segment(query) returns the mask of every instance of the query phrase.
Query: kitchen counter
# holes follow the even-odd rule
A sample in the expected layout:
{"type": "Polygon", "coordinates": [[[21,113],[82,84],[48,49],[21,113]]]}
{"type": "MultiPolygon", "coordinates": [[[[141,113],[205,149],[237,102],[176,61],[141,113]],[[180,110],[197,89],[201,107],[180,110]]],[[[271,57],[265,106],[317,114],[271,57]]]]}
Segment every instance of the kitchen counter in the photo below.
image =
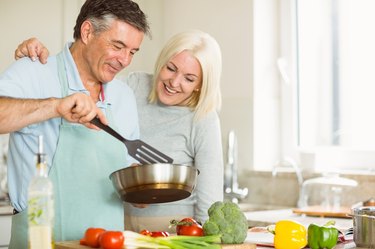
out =
{"type": "MultiPolygon", "coordinates": [[[[272,245],[273,241],[273,235],[269,233],[258,233],[260,232],[253,233],[249,232],[246,240],[244,244],[228,245],[222,245],[222,249],[269,249],[274,247],[272,245]],[[264,246],[259,245],[259,241],[263,241],[262,242],[264,246]],[[256,241],[258,242],[253,242],[256,241]]],[[[66,241],[64,242],[56,242],[55,249],[87,249],[90,247],[79,245],[79,241],[66,241]]],[[[334,249],[355,249],[356,247],[354,243],[352,242],[348,242],[350,243],[344,243],[346,244],[341,243],[334,247],[334,249]]]]}
{"type": "MultiPolygon", "coordinates": [[[[80,245],[78,241],[66,241],[64,242],[56,242],[55,247],[55,249],[87,249],[91,248],[91,247],[80,245]]],[[[243,244],[231,244],[221,245],[221,248],[224,249],[254,249],[258,248],[255,244],[249,243],[245,243],[243,244]]],[[[125,246],[124,249],[126,249],[125,246]]]]}
{"type": "MultiPolygon", "coordinates": [[[[272,210],[252,211],[244,212],[246,217],[248,221],[249,227],[262,226],[262,227],[274,224],[278,221],[284,219],[288,219],[296,221],[306,226],[314,222],[318,224],[325,224],[329,220],[335,220],[336,224],[339,229],[346,230],[353,226],[352,219],[346,218],[327,218],[313,217],[302,215],[294,214],[291,209],[280,209],[278,210],[272,210]]],[[[253,232],[249,232],[246,241],[248,247],[244,245],[237,247],[232,247],[240,249],[246,248],[255,248],[255,243],[257,249],[267,249],[272,248],[273,240],[273,235],[270,233],[253,232]]],[[[333,249],[353,249],[357,248],[352,240],[346,243],[340,243],[333,249]]],[[[86,248],[84,247],[74,247],[68,242],[69,245],[57,244],[56,249],[65,249],[86,248]]]]}
{"type": "MultiPolygon", "coordinates": [[[[268,210],[258,211],[244,212],[246,217],[248,221],[249,227],[263,227],[274,224],[278,221],[286,219],[293,220],[307,226],[312,223],[316,223],[321,225],[325,224],[328,220],[335,220],[337,228],[344,231],[354,226],[351,218],[338,218],[324,217],[326,218],[308,216],[304,215],[294,214],[292,209],[281,209],[279,210],[268,210]]],[[[258,245],[268,245],[272,244],[273,240],[273,235],[268,233],[257,233],[249,233],[246,241],[258,244],[257,248],[271,248],[268,246],[264,247],[258,245]]],[[[346,243],[340,243],[333,248],[337,249],[352,249],[357,248],[353,241],[350,241],[346,243]]]]}
{"type": "Polygon", "coordinates": [[[330,220],[334,220],[336,222],[336,226],[340,229],[346,230],[353,227],[353,222],[351,218],[334,218],[326,217],[324,218],[320,217],[316,217],[294,214],[291,209],[282,209],[280,210],[254,211],[252,212],[244,212],[246,217],[248,221],[249,227],[264,226],[275,224],[278,220],[288,219],[296,221],[306,226],[312,223],[323,224],[330,220]]]}
{"type": "MultiPolygon", "coordinates": [[[[312,217],[301,215],[294,214],[291,209],[281,209],[277,210],[273,210],[253,211],[244,212],[247,219],[250,227],[259,226],[263,227],[269,225],[274,224],[278,221],[284,219],[289,219],[297,221],[306,226],[314,222],[318,224],[325,224],[329,220],[335,220],[338,228],[345,230],[353,226],[352,219],[346,218],[328,218],[312,217]]],[[[231,246],[233,247],[222,247],[225,248],[230,249],[234,248],[239,249],[251,248],[262,249],[268,249],[273,248],[273,234],[266,232],[253,232],[249,231],[246,239],[246,243],[237,247],[231,246]]],[[[72,242],[67,242],[67,244],[61,244],[57,243],[56,249],[80,249],[87,248],[77,245],[78,242],[73,242],[74,246],[72,246],[72,242]]],[[[333,249],[355,249],[357,248],[354,242],[351,240],[345,243],[338,243],[333,249]]]]}

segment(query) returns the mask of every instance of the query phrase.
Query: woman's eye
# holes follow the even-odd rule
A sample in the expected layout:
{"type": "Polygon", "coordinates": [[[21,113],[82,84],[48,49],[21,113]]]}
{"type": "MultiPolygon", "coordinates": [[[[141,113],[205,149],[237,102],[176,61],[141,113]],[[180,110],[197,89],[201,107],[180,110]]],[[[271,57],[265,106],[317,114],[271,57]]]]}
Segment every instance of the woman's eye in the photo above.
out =
{"type": "Polygon", "coordinates": [[[174,68],[170,66],[166,66],[169,71],[175,72],[176,71],[175,68],[174,68]]]}
{"type": "Polygon", "coordinates": [[[186,80],[190,82],[194,82],[194,79],[190,78],[186,78],[186,80]]]}

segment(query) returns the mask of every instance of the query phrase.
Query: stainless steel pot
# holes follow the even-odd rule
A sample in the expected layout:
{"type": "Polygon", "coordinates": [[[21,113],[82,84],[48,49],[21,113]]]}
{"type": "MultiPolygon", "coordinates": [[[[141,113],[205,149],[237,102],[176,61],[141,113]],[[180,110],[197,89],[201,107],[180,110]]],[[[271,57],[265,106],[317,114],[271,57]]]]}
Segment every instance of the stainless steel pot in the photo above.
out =
{"type": "Polygon", "coordinates": [[[195,188],[199,171],[193,166],[173,164],[144,164],[144,165],[128,167],[111,173],[110,178],[117,192],[123,201],[133,203],[142,203],[146,204],[155,203],[162,203],[180,200],[189,197],[195,188]]]}
{"type": "Polygon", "coordinates": [[[358,207],[353,209],[352,215],[353,219],[354,241],[357,247],[366,248],[375,248],[375,206],[365,206],[363,207],[358,207]]]}

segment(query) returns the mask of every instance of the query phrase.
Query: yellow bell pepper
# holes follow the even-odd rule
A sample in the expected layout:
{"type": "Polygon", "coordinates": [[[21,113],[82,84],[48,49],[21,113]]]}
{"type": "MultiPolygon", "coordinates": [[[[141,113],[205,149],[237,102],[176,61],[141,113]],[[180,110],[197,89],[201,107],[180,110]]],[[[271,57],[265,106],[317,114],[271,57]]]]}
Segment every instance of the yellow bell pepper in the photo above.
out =
{"type": "Polygon", "coordinates": [[[290,220],[281,220],[276,223],[273,231],[274,235],[274,245],[275,249],[299,249],[304,248],[307,244],[307,231],[305,227],[301,224],[297,222],[290,220]]]}

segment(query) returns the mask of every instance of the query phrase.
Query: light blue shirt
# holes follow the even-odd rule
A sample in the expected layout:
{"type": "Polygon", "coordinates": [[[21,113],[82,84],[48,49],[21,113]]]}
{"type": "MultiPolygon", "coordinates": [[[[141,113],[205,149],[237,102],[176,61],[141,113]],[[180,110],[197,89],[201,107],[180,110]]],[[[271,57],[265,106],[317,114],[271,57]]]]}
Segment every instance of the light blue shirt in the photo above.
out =
{"type": "MultiPolygon", "coordinates": [[[[30,180],[36,171],[36,164],[35,154],[38,148],[38,136],[43,134],[45,153],[47,154],[49,168],[51,166],[54,154],[56,150],[59,134],[59,126],[61,122],[61,118],[55,118],[39,123],[30,125],[16,132],[11,133],[9,139],[9,148],[7,165],[8,167],[8,185],[10,198],[12,206],[19,211],[25,210],[27,203],[27,190],[30,180]]],[[[50,56],[46,65],[39,62],[33,62],[28,58],[21,59],[12,64],[7,70],[0,75],[0,96],[5,96],[17,98],[29,98],[40,99],[54,97],[61,98],[61,89],[58,77],[56,56],[50,56]]],[[[114,79],[113,81],[103,84],[104,98],[97,102],[97,106],[102,109],[104,113],[110,107],[114,122],[113,127],[122,135],[131,140],[139,138],[138,116],[134,94],[129,87],[118,80],[114,79]]],[[[73,59],[69,50],[71,43],[67,43],[63,51],[69,88],[69,95],[78,92],[89,93],[84,87],[73,59]]],[[[136,161],[128,155],[125,167],[136,161]]],[[[126,153],[126,148],[124,144],[124,153],[126,153]]]]}

